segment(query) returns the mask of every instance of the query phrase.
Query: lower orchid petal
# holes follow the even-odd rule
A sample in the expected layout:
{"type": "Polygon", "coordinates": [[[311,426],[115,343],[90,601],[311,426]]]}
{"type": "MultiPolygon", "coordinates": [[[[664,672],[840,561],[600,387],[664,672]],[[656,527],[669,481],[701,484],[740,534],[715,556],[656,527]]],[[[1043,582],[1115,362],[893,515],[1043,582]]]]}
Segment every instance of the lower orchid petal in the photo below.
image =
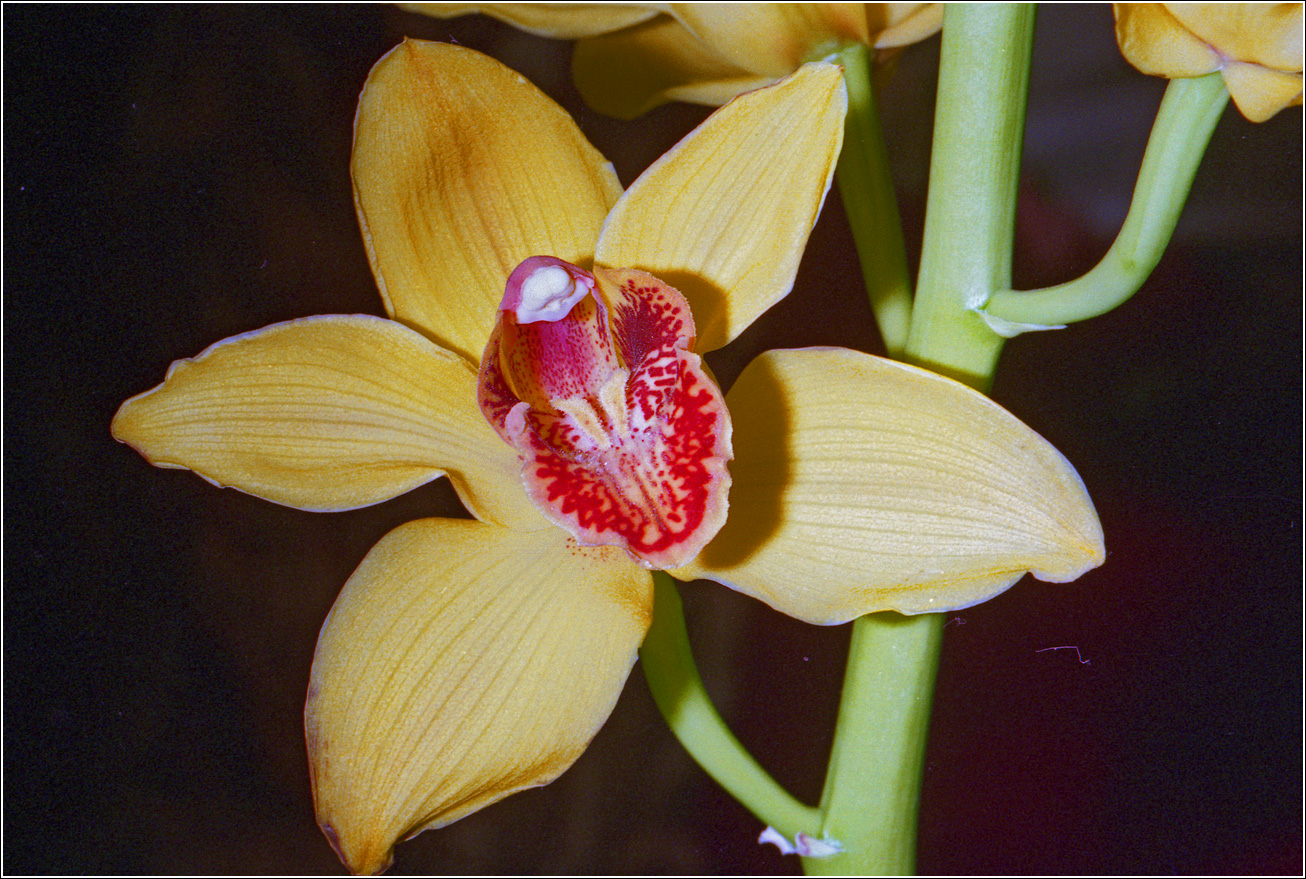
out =
{"type": "Polygon", "coordinates": [[[398,323],[366,315],[335,315],[293,320],[219,342],[193,359],[175,362],[162,385],[125,402],[113,420],[112,433],[158,466],[190,469],[215,483],[296,508],[320,511],[352,509],[386,500],[448,474],[463,501],[478,518],[524,529],[547,527],[522,492],[517,456],[499,441],[476,407],[476,371],[471,364],[398,323]]]}
{"type": "Polygon", "coordinates": [[[961,384],[920,369],[842,348],[767,352],[747,368],[727,396],[737,438],[730,517],[725,527],[692,564],[672,573],[681,578],[707,577],[760,599],[787,614],[810,623],[835,624],[875,611],[934,612],[971,606],[1001,592],[1027,572],[1054,583],[1072,580],[1105,560],[1101,526],[1080,478],[1055,448],[996,404],[961,384]]]}
{"type": "Polygon", "coordinates": [[[450,823],[515,791],[548,783],[573,763],[612,711],[652,617],[651,577],[614,548],[581,549],[556,530],[522,533],[467,520],[430,519],[409,523],[388,534],[369,554],[343,589],[320,635],[309,688],[305,721],[318,820],[347,866],[356,873],[384,870],[396,841],[450,823]]]}
{"type": "Polygon", "coordinates": [[[719,390],[703,369],[698,355],[681,351],[675,385],[668,390],[670,413],[632,431],[638,406],[629,411],[626,430],[611,434],[575,429],[560,431],[586,443],[545,442],[540,431],[527,430],[520,417],[515,420],[521,427],[517,444],[525,458],[522,476],[528,494],[545,516],[586,546],[615,545],[625,548],[638,563],[653,570],[677,567],[696,555],[726,521],[731,480],[727,465],[732,455],[730,419],[719,390]]]}

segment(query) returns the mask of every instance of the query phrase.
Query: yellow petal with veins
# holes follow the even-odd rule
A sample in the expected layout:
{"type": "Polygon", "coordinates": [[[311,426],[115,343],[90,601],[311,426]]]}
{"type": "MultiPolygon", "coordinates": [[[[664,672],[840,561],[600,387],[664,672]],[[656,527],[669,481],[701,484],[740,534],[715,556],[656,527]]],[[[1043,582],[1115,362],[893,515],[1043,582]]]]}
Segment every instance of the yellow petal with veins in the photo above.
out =
{"type": "Polygon", "coordinates": [[[190,469],[213,482],[296,508],[321,511],[351,509],[390,499],[447,473],[463,501],[481,519],[528,529],[549,527],[528,502],[520,482],[518,457],[492,431],[476,405],[476,368],[409,329],[386,319],[363,315],[337,315],[297,319],[219,342],[192,359],[173,363],[162,385],[125,402],[113,420],[112,433],[158,466],[190,469]]]}
{"type": "Polygon", "coordinates": [[[569,115],[518,74],[491,58],[458,46],[407,40],[383,58],[372,70],[360,99],[352,166],[356,203],[366,247],[385,306],[392,315],[475,363],[484,349],[508,275],[524,258],[547,253],[586,268],[591,264],[595,239],[608,211],[622,190],[607,161],[587,142],[569,115]]]}
{"type": "Polygon", "coordinates": [[[651,577],[615,548],[578,549],[559,529],[525,534],[466,520],[428,519],[409,523],[388,534],[369,554],[345,586],[323,628],[313,664],[305,717],[317,818],[348,868],[363,874],[385,869],[394,843],[421,831],[446,825],[513,792],[551,781],[575,761],[612,710],[651,619],[651,577]]]}
{"type": "Polygon", "coordinates": [[[573,39],[605,33],[637,24],[659,14],[659,4],[561,3],[407,3],[398,5],[407,11],[443,18],[449,18],[475,13],[485,14],[532,34],[559,39],[573,39]]]}
{"type": "Polygon", "coordinates": [[[933,612],[971,606],[1004,591],[1026,572],[1053,582],[1069,582],[1104,561],[1102,531],[1091,502],[1075,470],[1052,446],[1002,408],[963,385],[924,370],[845,349],[769,351],[750,364],[726,397],[736,429],[730,518],[725,527],[690,566],[671,572],[679,578],[707,577],[760,599],[786,614],[814,624],[837,624],[874,611],[933,612]]]}
{"type": "Polygon", "coordinates": [[[682,292],[690,304],[698,331],[697,351],[706,352],[727,344],[791,289],[801,255],[829,187],[842,140],[847,100],[840,67],[811,63],[773,87],[744,95],[728,103],[644,172],[615,206],[602,230],[595,256],[598,265],[645,270],[682,292]]]}
{"type": "Polygon", "coordinates": [[[668,16],[661,16],[633,27],[579,41],[574,49],[572,61],[573,77],[586,104],[602,113],[624,119],[631,119],[673,99],[718,107],[735,96],[770,84],[776,76],[759,74],[728,61],[719,53],[690,34],[680,22],[668,16]]]}

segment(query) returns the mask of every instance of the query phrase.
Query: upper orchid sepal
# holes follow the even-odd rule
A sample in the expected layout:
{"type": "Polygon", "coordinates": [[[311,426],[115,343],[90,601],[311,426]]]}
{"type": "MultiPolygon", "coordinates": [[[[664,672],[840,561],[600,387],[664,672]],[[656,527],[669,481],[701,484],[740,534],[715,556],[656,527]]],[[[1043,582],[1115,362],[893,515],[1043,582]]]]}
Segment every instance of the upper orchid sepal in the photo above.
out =
{"type": "Polygon", "coordinates": [[[511,274],[480,369],[478,401],[490,425],[521,455],[523,484],[535,507],[584,546],[621,545],[644,568],[676,568],[691,561],[724,524],[728,507],[731,425],[722,394],[692,349],[696,333],[688,304],[678,291],[645,272],[597,268],[591,273],[553,257],[537,256],[525,260],[511,274]]]}

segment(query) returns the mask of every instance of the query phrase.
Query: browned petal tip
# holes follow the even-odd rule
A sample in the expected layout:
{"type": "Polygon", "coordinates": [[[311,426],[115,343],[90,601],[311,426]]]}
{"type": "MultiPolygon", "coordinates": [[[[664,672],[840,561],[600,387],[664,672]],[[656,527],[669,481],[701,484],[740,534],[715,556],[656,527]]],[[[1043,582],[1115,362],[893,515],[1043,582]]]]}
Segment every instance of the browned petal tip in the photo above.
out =
{"type": "Polygon", "coordinates": [[[332,848],[345,866],[353,875],[376,875],[390,868],[393,862],[393,849],[388,846],[381,850],[372,844],[366,846],[352,857],[345,850],[339,835],[329,822],[320,822],[320,827],[332,848]]]}

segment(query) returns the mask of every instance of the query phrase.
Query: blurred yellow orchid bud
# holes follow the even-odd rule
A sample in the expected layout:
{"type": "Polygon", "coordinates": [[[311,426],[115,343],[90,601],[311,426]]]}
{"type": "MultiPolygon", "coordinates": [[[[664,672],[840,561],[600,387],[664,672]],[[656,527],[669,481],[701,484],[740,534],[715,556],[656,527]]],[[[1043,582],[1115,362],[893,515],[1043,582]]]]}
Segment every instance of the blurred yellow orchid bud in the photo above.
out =
{"type": "Polygon", "coordinates": [[[402,5],[409,11],[445,18],[480,12],[534,34],[561,39],[578,39],[573,61],[574,80],[586,103],[600,112],[621,118],[634,118],[666,102],[678,100],[718,107],[741,93],[767,86],[809,61],[831,55],[850,42],[864,42],[883,59],[938,32],[943,24],[943,3],[730,3],[628,4],[416,3],[402,5]]]}
{"type": "Polygon", "coordinates": [[[1173,78],[1197,77],[1220,71],[1234,103],[1248,120],[1256,122],[1266,121],[1284,107],[1303,104],[1303,3],[1264,4],[1176,4],[1140,3],[1114,5],[1117,39],[1124,57],[1141,72],[1173,78]]]}

